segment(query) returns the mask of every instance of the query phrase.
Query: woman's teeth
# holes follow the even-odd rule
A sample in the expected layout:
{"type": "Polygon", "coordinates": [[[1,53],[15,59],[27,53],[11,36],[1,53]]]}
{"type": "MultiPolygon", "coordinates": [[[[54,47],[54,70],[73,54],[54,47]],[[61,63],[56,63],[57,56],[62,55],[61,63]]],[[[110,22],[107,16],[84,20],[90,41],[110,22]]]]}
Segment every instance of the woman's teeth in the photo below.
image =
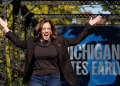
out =
{"type": "Polygon", "coordinates": [[[46,36],[48,36],[48,34],[43,34],[46,36]]]}

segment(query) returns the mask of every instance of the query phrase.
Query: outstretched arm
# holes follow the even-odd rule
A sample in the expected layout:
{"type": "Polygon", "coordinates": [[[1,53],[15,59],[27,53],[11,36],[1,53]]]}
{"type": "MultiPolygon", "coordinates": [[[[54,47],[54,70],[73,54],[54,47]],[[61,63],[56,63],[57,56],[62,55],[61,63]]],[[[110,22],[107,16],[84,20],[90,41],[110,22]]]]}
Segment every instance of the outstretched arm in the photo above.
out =
{"type": "Polygon", "coordinates": [[[7,25],[8,25],[7,20],[7,18],[4,22],[4,20],[0,18],[0,24],[3,28],[6,34],[5,36],[16,46],[20,48],[22,48],[26,49],[27,47],[27,41],[26,40],[22,41],[17,38],[17,36],[14,36],[16,35],[12,33],[9,29],[7,25]]]}
{"type": "Polygon", "coordinates": [[[84,30],[85,31],[83,31],[75,38],[66,38],[62,36],[62,38],[64,42],[67,47],[72,46],[74,46],[78,44],[83,40],[90,34],[93,32],[94,28],[91,26],[98,22],[101,18],[102,17],[98,16],[94,19],[91,18],[89,21],[89,23],[84,30]]]}

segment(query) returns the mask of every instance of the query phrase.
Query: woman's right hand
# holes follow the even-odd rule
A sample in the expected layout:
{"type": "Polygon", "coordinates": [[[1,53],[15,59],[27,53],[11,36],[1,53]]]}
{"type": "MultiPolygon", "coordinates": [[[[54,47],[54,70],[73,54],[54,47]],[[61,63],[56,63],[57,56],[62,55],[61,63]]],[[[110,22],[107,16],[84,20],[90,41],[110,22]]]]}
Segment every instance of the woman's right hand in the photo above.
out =
{"type": "Polygon", "coordinates": [[[8,32],[9,30],[7,26],[8,25],[7,20],[6,18],[5,22],[1,17],[0,19],[0,25],[4,28],[5,32],[8,32]]]}
{"type": "Polygon", "coordinates": [[[7,27],[8,23],[7,24],[7,19],[4,21],[1,17],[0,19],[0,26],[1,24],[3,28],[7,27]]]}

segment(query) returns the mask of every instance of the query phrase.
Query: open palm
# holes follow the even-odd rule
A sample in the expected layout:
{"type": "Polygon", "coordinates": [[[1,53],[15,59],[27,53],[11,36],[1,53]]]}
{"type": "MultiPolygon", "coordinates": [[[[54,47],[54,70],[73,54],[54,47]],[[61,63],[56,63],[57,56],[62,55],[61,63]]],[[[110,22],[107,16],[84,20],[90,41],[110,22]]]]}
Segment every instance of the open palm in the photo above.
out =
{"type": "Polygon", "coordinates": [[[2,27],[7,27],[8,23],[7,24],[7,19],[4,21],[1,17],[0,19],[0,25],[2,25],[2,27]]]}
{"type": "Polygon", "coordinates": [[[94,19],[93,20],[91,16],[91,20],[90,18],[89,23],[91,25],[93,25],[98,22],[101,18],[101,16],[98,16],[94,19]]]}

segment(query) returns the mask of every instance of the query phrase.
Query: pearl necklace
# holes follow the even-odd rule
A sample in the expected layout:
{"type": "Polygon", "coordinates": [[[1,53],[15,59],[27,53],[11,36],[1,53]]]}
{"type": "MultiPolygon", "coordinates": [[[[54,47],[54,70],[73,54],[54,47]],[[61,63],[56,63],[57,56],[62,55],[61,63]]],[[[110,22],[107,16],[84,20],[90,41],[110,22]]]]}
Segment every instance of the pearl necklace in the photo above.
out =
{"type": "MultiPolygon", "coordinates": [[[[50,44],[50,39],[47,44],[45,46],[48,46],[49,42],[50,44]]],[[[42,39],[41,41],[41,45],[44,46],[43,44],[42,43],[42,39]]]]}

